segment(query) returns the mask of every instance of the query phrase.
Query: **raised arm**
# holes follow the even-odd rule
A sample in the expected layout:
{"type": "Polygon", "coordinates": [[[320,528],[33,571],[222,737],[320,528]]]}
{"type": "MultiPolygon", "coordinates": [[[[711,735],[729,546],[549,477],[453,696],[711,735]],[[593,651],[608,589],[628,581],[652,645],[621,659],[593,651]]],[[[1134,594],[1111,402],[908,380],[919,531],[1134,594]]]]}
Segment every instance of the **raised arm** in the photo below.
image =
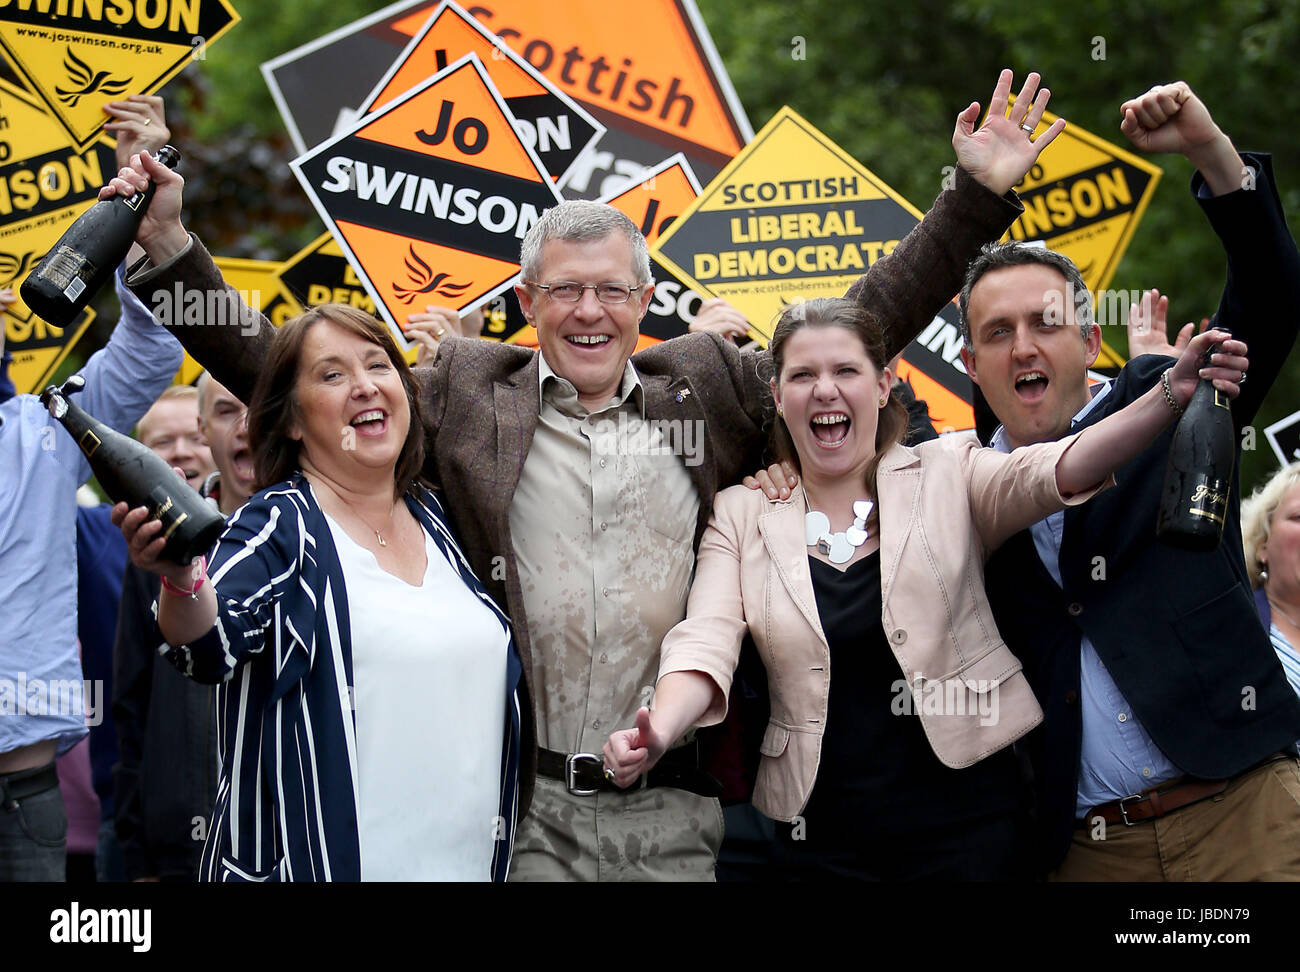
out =
{"type": "Polygon", "coordinates": [[[1240,154],[1185,81],[1155,87],[1121,105],[1122,130],[1139,149],[1152,152],[1173,152],[1185,155],[1197,168],[1191,188],[1222,244],[1227,258],[1227,278],[1219,306],[1211,323],[1244,340],[1252,349],[1252,375],[1233,407],[1233,418],[1238,430],[1252,423],[1266,394],[1279,375],[1300,330],[1300,318],[1294,311],[1300,304],[1300,251],[1287,225],[1273,175],[1270,155],[1258,153],[1240,154]]]}
{"type": "Polygon", "coordinates": [[[922,222],[912,229],[888,256],[880,258],[845,294],[873,312],[884,328],[890,359],[906,347],[960,289],[967,266],[985,243],[999,239],[1024,209],[1010,189],[1022,180],[1041,152],[1065,126],[1060,118],[1035,140],[1030,133],[1040,120],[1051,94],[1046,88],[1038,92],[1039,75],[1030,73],[1014,105],[1007,107],[1013,72],[1003,70],[992,95],[988,119],[976,130],[980,104],[973,101],[957,118],[953,139],[958,164],[952,186],[944,190],[922,222]]]}
{"type": "Polygon", "coordinates": [[[146,256],[129,269],[127,284],[200,364],[242,401],[251,401],[252,391],[273,334],[273,326],[256,310],[248,306],[225,281],[203,245],[186,231],[180,219],[184,180],[180,174],[157,162],[148,152],[140,152],[100,192],[100,199],[116,194],[129,196],[145,188],[151,179],[158,185],[136,237],[146,256]]]}

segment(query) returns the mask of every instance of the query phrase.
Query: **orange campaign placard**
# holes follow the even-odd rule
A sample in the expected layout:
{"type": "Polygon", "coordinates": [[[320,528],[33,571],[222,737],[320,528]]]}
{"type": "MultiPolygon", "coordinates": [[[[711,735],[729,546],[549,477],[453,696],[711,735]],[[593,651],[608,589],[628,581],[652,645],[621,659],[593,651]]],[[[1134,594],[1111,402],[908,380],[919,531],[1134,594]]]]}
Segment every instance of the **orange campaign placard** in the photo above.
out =
{"type": "Polygon", "coordinates": [[[469,11],[551,80],[584,104],[713,154],[719,166],[743,147],[751,134],[735,94],[693,3],[676,0],[639,0],[635,3],[610,4],[607,0],[571,0],[566,4],[538,3],[534,0],[478,0],[469,11]]]}
{"type": "Polygon", "coordinates": [[[475,308],[509,287],[518,275],[521,239],[543,211],[562,200],[536,154],[517,134],[514,119],[476,54],[468,54],[341,134],[293,161],[291,166],[383,316],[399,335],[408,316],[428,303],[439,303],[462,312],[475,308]]]}
{"type": "Polygon", "coordinates": [[[606,129],[583,108],[486,29],[457,4],[444,0],[359,108],[362,115],[383,107],[405,92],[448,66],[449,62],[469,53],[476,53],[516,119],[517,132],[536,153],[555,181],[562,182],[569,174],[579,155],[598,140],[606,129]]]}

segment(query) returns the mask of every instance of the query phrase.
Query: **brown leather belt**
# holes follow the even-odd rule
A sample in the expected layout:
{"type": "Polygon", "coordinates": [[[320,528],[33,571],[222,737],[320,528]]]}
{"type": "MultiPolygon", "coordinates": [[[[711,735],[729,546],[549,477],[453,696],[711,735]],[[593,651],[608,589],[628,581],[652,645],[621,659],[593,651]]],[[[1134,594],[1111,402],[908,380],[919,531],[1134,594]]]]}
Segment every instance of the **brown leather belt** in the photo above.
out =
{"type": "Polygon", "coordinates": [[[1277,753],[1231,778],[1214,780],[1184,777],[1127,797],[1093,807],[1077,825],[1086,828],[1100,816],[1107,824],[1124,824],[1128,826],[1165,816],[1179,809],[1221,794],[1237,779],[1271,762],[1295,757],[1287,753],[1277,753]]]}

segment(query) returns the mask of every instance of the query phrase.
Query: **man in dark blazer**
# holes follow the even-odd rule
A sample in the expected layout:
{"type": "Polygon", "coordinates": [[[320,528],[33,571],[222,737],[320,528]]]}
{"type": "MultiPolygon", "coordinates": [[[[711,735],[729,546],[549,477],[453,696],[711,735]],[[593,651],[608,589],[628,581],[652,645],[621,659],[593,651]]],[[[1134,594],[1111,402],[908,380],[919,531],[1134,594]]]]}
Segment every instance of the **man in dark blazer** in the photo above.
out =
{"type": "MultiPolygon", "coordinates": [[[[1156,541],[1155,526],[1172,427],[1116,476],[1118,485],[1082,506],[1041,522],[997,550],[986,567],[987,586],[1000,631],[1021,660],[1045,712],[1044,724],[1022,742],[1033,767],[1038,796],[1039,867],[1059,880],[1227,880],[1300,878],[1300,778],[1292,744],[1300,734],[1300,707],[1255,612],[1242,549],[1235,474],[1221,545],[1211,553],[1183,552],[1156,541]]],[[[1028,443],[1052,440],[1100,421],[1158,384],[1170,360],[1147,354],[1130,361],[1114,381],[1089,388],[1085,369],[1097,358],[1100,336],[1079,271],[1060,254],[1010,245],[990,248],[971,266],[961,298],[967,370],[1001,423],[991,444],[1006,451],[1028,443]]],[[[1248,344],[1251,371],[1231,409],[1239,443],[1292,347],[1300,320],[1300,257],[1286,224],[1267,155],[1239,155],[1185,82],[1157,87],[1122,106],[1124,133],[1143,150],[1181,152],[1197,167],[1191,189],[1228,253],[1227,282],[1214,323],[1248,344]]]]}
{"type": "MultiPolygon", "coordinates": [[[[591,204],[567,203],[546,215],[524,241],[520,306],[538,329],[542,354],[501,344],[448,338],[429,369],[418,369],[429,446],[425,474],[443,489],[463,547],[477,575],[510,611],[532,705],[525,713],[520,813],[533,809],[520,828],[512,875],[587,879],[711,877],[720,821],[716,799],[707,797],[691,753],[684,754],[648,792],[617,792],[603,777],[599,751],[609,730],[630,722],[657,670],[659,637],[683,615],[694,548],[708,520],[715,492],[758,464],[771,400],[758,360],[715,335],[688,335],[631,355],[652,288],[643,238],[629,221],[613,221],[593,236],[576,220],[591,204]],[[633,509],[607,521],[596,513],[608,461],[594,440],[615,413],[621,423],[665,423],[703,431],[697,455],[669,457],[664,468],[628,464],[617,494],[638,490],[656,497],[687,485],[669,519],[690,510],[678,548],[661,544],[666,527],[633,509]],[[605,543],[620,530],[632,548],[664,552],[686,570],[664,590],[640,591],[638,571],[661,568],[658,554],[619,562],[613,582],[598,564],[605,543]],[[572,517],[573,508],[591,515],[582,537],[554,534],[561,543],[579,539],[595,550],[582,584],[570,558],[539,551],[547,520],[572,517]],[[565,607],[536,591],[560,574],[572,581],[586,615],[552,625],[535,615],[565,607]],[[561,463],[549,496],[539,489],[534,461],[543,447],[561,463]],[[600,697],[589,685],[606,678],[604,664],[626,664],[628,654],[641,664],[600,697]],[[642,612],[632,627],[601,619],[610,604],[642,612]],[[555,712],[582,712],[556,732],[555,712]],[[697,802],[659,812],[681,793],[697,802]],[[641,636],[635,633],[647,611],[658,616],[641,636]],[[599,633],[603,622],[618,647],[607,649],[599,633]],[[532,545],[521,558],[521,531],[532,545]]],[[[1004,71],[990,104],[990,118],[977,131],[978,103],[959,115],[953,141],[959,165],[953,186],[941,193],[928,217],[854,285],[849,296],[867,306],[889,337],[891,356],[912,340],[956,291],[965,266],[985,241],[998,238],[1021,210],[1011,190],[1062,126],[1030,139],[1048,98],[1032,74],[1007,117],[1011,71],[1004,71]]],[[[146,299],[200,289],[232,302],[224,319],[245,322],[239,333],[233,327],[177,327],[177,334],[193,355],[238,397],[248,398],[272,331],[227,288],[204,248],[180,226],[180,177],[147,157],[104,190],[131,193],[152,177],[159,187],[137,237],[153,267],[137,270],[130,281],[146,299]]]]}

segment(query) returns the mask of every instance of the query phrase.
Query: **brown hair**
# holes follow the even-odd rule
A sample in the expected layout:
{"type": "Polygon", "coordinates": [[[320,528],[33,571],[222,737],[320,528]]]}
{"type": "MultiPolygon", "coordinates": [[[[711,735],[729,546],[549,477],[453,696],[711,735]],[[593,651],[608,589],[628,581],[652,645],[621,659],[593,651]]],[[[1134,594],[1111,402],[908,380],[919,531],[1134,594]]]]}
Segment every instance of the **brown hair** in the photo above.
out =
{"type": "Polygon", "coordinates": [[[399,375],[406,393],[410,414],[410,425],[395,467],[395,495],[402,495],[419,476],[424,460],[425,434],[418,402],[416,381],[387,327],[370,314],[344,304],[330,303],[314,307],[278,329],[255,386],[248,414],[249,437],[254,459],[256,483],[258,490],[284,480],[300,469],[299,452],[301,443],[289,436],[289,429],[302,418],[295,392],[306,336],[310,329],[320,321],[327,320],[383,349],[399,375]]]}
{"type": "MultiPolygon", "coordinates": [[[[784,359],[785,344],[794,334],[807,327],[841,327],[853,333],[859,338],[868,357],[878,372],[883,372],[888,363],[884,336],[878,321],[860,305],[843,298],[820,298],[788,306],[780,316],[769,345],[775,379],[779,385],[784,359]]],[[[885,406],[879,412],[875,440],[875,454],[865,470],[864,484],[872,497],[876,497],[876,472],[884,452],[901,441],[907,429],[908,422],[906,408],[890,393],[885,406]]],[[[802,472],[797,451],[783,419],[773,421],[769,444],[777,459],[788,459],[802,472]]],[[[874,506],[867,523],[878,522],[878,501],[874,506]]]]}

